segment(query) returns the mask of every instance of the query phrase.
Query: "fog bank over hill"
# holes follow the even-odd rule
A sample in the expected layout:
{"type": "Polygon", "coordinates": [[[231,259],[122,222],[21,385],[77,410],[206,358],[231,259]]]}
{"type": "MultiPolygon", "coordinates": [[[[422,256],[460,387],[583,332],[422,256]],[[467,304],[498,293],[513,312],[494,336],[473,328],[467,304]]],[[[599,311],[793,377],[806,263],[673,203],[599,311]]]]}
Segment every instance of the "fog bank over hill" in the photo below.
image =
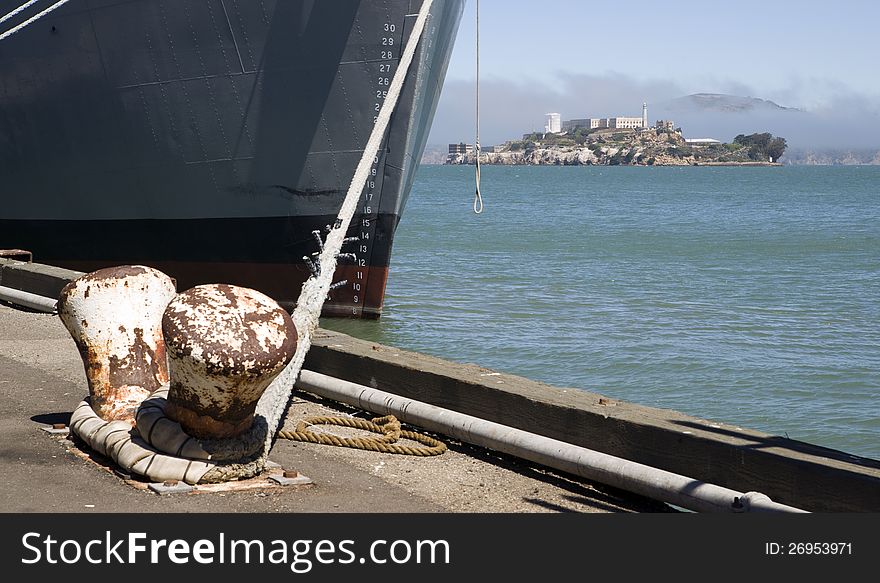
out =
{"type": "MultiPolygon", "coordinates": [[[[490,78],[481,80],[481,141],[484,146],[520,138],[523,133],[542,130],[546,112],[559,112],[563,120],[583,117],[641,116],[641,103],[647,100],[650,124],[659,119],[672,119],[688,138],[714,138],[729,143],[736,135],[766,132],[785,137],[792,149],[816,151],[835,150],[880,150],[880,98],[858,94],[840,86],[821,106],[796,107],[789,103],[756,96],[750,88],[731,82],[719,92],[689,92],[670,80],[639,80],[626,75],[609,73],[602,75],[560,75],[559,82],[551,85],[524,81],[518,82],[490,78]]],[[[473,81],[451,80],[445,84],[429,140],[429,144],[444,144],[462,141],[473,143],[475,131],[475,94],[473,81]]],[[[802,87],[799,91],[779,92],[792,98],[805,92],[802,87]]]]}
{"type": "Polygon", "coordinates": [[[791,147],[804,149],[855,149],[880,148],[880,114],[875,105],[854,97],[840,100],[822,109],[810,111],[779,105],[771,101],[758,98],[718,94],[694,94],[659,103],[648,109],[656,117],[674,120],[677,127],[682,127],[686,137],[712,137],[726,142],[739,133],[747,134],[766,131],[786,138],[791,147]]]}
{"type": "Polygon", "coordinates": [[[772,101],[753,97],[746,97],[726,94],[708,93],[698,93],[676,98],[656,105],[661,109],[676,114],[694,112],[743,113],[755,112],[768,113],[793,112],[802,112],[802,109],[781,106],[772,101]]]}

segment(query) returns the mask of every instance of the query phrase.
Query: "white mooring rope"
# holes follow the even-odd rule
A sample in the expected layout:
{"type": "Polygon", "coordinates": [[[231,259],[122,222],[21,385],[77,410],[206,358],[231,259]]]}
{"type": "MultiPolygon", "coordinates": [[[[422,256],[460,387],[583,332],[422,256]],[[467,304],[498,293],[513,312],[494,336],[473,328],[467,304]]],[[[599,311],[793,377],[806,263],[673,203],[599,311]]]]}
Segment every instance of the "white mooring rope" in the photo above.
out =
{"type": "MultiPolygon", "coordinates": [[[[0,35],[0,41],[4,40],[42,18],[70,1],[71,0],[60,0],[48,8],[40,12],[34,16],[0,35]]],[[[32,0],[24,5],[23,5],[4,16],[0,21],[1,22],[18,14],[38,0],[32,0]]]]}
{"type": "Polygon", "coordinates": [[[22,12],[34,4],[41,0],[29,0],[29,1],[8,13],[0,18],[0,23],[2,23],[9,19],[14,17],[18,14],[22,12]]]}
{"type": "Polygon", "coordinates": [[[318,259],[319,265],[318,274],[307,280],[304,284],[292,317],[298,331],[298,346],[292,361],[266,391],[257,408],[257,414],[262,413],[269,423],[270,433],[264,446],[267,455],[286,409],[295,382],[311,344],[312,335],[317,328],[322,307],[330,288],[337,263],[337,259],[361,194],[366,184],[373,161],[378,152],[394,111],[415,52],[424,30],[433,0],[423,0],[415,24],[405,47],[387,94],[352,180],[333,229],[329,233],[318,259]]]}

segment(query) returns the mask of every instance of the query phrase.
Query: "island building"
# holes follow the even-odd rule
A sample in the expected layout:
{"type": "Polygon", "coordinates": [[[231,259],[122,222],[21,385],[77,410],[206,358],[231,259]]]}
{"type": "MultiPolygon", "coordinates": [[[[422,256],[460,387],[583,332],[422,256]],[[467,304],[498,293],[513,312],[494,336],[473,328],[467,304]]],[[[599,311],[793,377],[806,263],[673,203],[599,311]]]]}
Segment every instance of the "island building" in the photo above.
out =
{"type": "Polygon", "coordinates": [[[574,119],[565,121],[561,127],[561,131],[571,131],[578,128],[595,129],[631,129],[648,128],[648,120],[647,103],[643,102],[642,117],[624,117],[592,118],[574,119]]]}
{"type": "Polygon", "coordinates": [[[663,130],[674,131],[675,125],[672,120],[657,120],[655,123],[655,128],[659,130],[663,130]]]}
{"type": "Polygon", "coordinates": [[[446,158],[446,164],[468,164],[474,156],[476,146],[462,142],[458,143],[449,144],[448,150],[448,154],[446,158]]]}
{"type": "Polygon", "coordinates": [[[562,131],[570,131],[578,128],[595,129],[635,129],[644,127],[644,122],[642,117],[613,117],[609,118],[591,118],[567,120],[562,125],[562,131]]]}
{"type": "Polygon", "coordinates": [[[470,144],[462,143],[455,144],[449,144],[448,155],[466,155],[473,154],[474,150],[474,146],[470,144]]]}
{"type": "Polygon", "coordinates": [[[546,116],[545,133],[561,133],[562,129],[561,124],[561,117],[559,113],[547,113],[546,116]]]}

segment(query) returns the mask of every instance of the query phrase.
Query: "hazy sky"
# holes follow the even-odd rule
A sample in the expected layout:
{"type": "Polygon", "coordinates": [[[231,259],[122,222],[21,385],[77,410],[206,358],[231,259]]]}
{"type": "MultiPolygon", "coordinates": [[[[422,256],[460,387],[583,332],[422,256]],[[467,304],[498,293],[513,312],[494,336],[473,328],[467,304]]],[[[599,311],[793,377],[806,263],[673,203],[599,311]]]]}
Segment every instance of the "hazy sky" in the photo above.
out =
{"type": "MultiPolygon", "coordinates": [[[[583,0],[481,0],[481,82],[487,134],[482,143],[495,143],[543,125],[543,112],[559,111],[563,118],[611,115],[640,115],[641,100],[656,103],[690,93],[711,92],[758,97],[817,113],[845,108],[880,117],[880,2],[871,0],[775,0],[697,1],[693,0],[606,2],[583,0]],[[504,124],[513,125],[514,115],[520,120],[513,135],[502,136],[504,124]]],[[[472,106],[475,71],[475,0],[468,0],[451,61],[431,142],[457,141],[456,136],[473,126],[473,114],[462,124],[472,106]]]]}

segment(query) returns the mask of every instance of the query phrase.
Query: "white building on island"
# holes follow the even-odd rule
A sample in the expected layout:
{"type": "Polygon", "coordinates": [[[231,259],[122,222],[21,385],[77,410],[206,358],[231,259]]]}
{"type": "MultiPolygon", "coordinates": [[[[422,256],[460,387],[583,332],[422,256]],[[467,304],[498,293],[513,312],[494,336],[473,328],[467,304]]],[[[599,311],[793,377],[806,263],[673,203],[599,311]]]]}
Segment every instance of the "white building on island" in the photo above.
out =
{"type": "Polygon", "coordinates": [[[545,133],[561,133],[562,130],[561,117],[559,113],[547,113],[546,118],[545,133]]]}
{"type": "Polygon", "coordinates": [[[648,122],[647,103],[643,102],[642,117],[622,117],[596,118],[587,118],[567,120],[561,125],[561,130],[566,131],[571,131],[578,128],[593,129],[630,129],[649,128],[648,122]]]}

